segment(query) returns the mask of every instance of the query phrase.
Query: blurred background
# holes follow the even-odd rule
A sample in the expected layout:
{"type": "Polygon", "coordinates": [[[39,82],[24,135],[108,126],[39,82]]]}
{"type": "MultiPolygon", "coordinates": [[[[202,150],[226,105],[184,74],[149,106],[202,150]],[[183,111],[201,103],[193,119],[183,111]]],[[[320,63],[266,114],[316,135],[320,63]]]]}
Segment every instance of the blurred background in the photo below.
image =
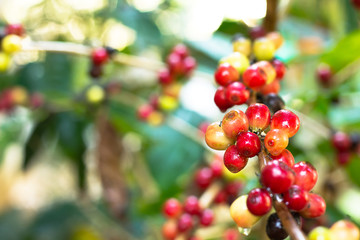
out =
{"type": "MultiPolygon", "coordinates": [[[[28,94],[41,93],[47,107],[34,110],[21,105],[0,114],[0,240],[40,240],[161,239],[161,226],[164,221],[161,211],[162,204],[169,197],[180,197],[191,187],[195,170],[215,154],[204,145],[203,136],[198,129],[200,123],[218,121],[223,115],[214,104],[213,97],[216,90],[213,74],[220,58],[232,52],[231,38],[237,33],[248,35],[249,29],[263,23],[267,9],[267,0],[181,0],[0,0],[0,20],[3,27],[10,23],[22,23],[27,32],[23,43],[56,41],[62,43],[75,43],[92,47],[108,46],[128,55],[140,57],[126,60],[121,64],[111,61],[106,65],[101,83],[120,83],[121,89],[117,96],[107,98],[105,118],[96,117],[95,110],[104,111],[83,102],[83,92],[94,82],[89,75],[90,58],[74,54],[48,53],[31,48],[13,55],[11,68],[0,76],[0,88],[3,92],[13,86],[22,87],[28,94]],[[164,122],[157,126],[139,121],[136,115],[138,106],[159,90],[156,70],[174,45],[183,42],[197,61],[197,70],[181,88],[179,108],[166,115],[164,122]]],[[[328,204],[326,218],[319,222],[325,225],[347,217],[360,225],[360,176],[358,172],[360,165],[359,153],[353,152],[344,166],[338,164],[338,156],[330,141],[332,132],[341,131],[355,135],[360,132],[360,46],[359,13],[350,0],[277,0],[277,30],[284,36],[285,43],[275,55],[287,64],[287,73],[281,84],[281,95],[289,108],[298,111],[302,120],[300,131],[288,146],[297,161],[310,161],[318,169],[319,175],[316,191],[322,193],[328,204]],[[317,77],[319,63],[327,63],[333,71],[335,81],[327,88],[317,77]]],[[[254,187],[254,172],[239,177],[244,183],[254,187]]],[[[243,239],[261,239],[255,233],[243,239]]]]}

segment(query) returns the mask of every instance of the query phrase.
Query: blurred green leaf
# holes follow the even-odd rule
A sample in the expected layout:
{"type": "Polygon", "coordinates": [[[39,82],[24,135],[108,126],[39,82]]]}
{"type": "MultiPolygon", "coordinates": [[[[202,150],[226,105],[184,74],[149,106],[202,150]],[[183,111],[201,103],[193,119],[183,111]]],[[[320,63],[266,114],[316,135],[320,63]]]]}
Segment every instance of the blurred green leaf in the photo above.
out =
{"type": "Polygon", "coordinates": [[[352,181],[354,183],[359,187],[360,187],[360,176],[359,172],[360,166],[360,157],[353,155],[349,163],[346,167],[346,172],[347,172],[349,177],[352,181]]]}
{"type": "Polygon", "coordinates": [[[1,239],[12,240],[22,240],[26,239],[25,236],[25,232],[27,225],[24,214],[18,210],[12,209],[8,209],[7,211],[3,212],[0,216],[0,233],[1,239]]]}
{"type": "Polygon", "coordinates": [[[344,130],[347,129],[352,131],[359,130],[360,130],[360,106],[351,107],[345,106],[339,106],[337,107],[333,106],[330,110],[328,116],[328,118],[332,126],[336,129],[344,130]]]}

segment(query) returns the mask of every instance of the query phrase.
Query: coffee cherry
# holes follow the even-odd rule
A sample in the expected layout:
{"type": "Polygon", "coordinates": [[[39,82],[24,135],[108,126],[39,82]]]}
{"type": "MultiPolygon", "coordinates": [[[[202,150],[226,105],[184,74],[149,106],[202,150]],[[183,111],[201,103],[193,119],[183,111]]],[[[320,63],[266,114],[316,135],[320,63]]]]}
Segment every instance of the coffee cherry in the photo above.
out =
{"type": "Polygon", "coordinates": [[[170,220],[169,220],[165,222],[162,227],[162,234],[164,238],[164,239],[169,240],[174,240],[176,237],[178,233],[178,231],[176,221],[170,220]]]}
{"type": "MultiPolygon", "coordinates": [[[[329,229],[325,227],[321,227],[321,226],[313,229],[309,234],[309,240],[331,240],[331,234],[329,229]]],[[[339,239],[341,238],[337,238],[335,239],[339,239]]],[[[343,238],[346,239],[348,238],[343,238]]]]}
{"type": "Polygon", "coordinates": [[[315,218],[320,216],[324,214],[326,210],[326,204],[324,199],[320,196],[316,194],[310,193],[309,194],[309,198],[308,203],[304,209],[299,212],[301,215],[302,216],[308,218],[315,218]]]}
{"type": "Polygon", "coordinates": [[[285,149],[280,153],[280,154],[276,156],[272,155],[271,156],[272,159],[277,161],[282,162],[289,166],[289,167],[293,167],[294,163],[295,165],[295,160],[292,154],[289,150],[285,149]]]}
{"type": "Polygon", "coordinates": [[[243,187],[243,186],[242,182],[238,181],[233,181],[228,183],[227,183],[225,187],[225,190],[227,194],[231,196],[236,196],[234,197],[238,196],[238,195],[240,191],[243,187]]]}
{"type": "MultiPolygon", "coordinates": [[[[283,226],[280,219],[277,215],[278,214],[274,213],[270,215],[267,221],[266,230],[266,232],[268,236],[271,240],[280,240],[285,239],[288,235],[283,226]]],[[[290,214],[292,214],[297,224],[301,227],[301,220],[299,214],[293,212],[290,214]]]]}
{"type": "Polygon", "coordinates": [[[301,187],[306,191],[310,191],[315,185],[317,181],[318,175],[316,170],[312,164],[311,163],[302,161],[295,164],[292,168],[295,173],[296,177],[295,178],[295,184],[301,187]]]}
{"type": "Polygon", "coordinates": [[[182,59],[179,55],[175,53],[172,53],[168,55],[167,60],[167,64],[169,69],[172,74],[179,75],[183,74],[183,68],[182,59]]]}
{"type": "Polygon", "coordinates": [[[16,105],[21,105],[25,104],[28,100],[28,93],[25,88],[24,88],[20,86],[15,86],[10,89],[10,98],[13,104],[16,105]]]}
{"type": "Polygon", "coordinates": [[[271,60],[273,61],[271,62],[275,69],[276,73],[276,79],[278,80],[282,80],[285,74],[286,70],[285,64],[281,61],[277,59],[273,59],[275,60],[271,60]]]}
{"type": "Polygon", "coordinates": [[[227,201],[228,195],[225,190],[222,190],[218,192],[214,199],[214,202],[218,204],[225,203],[227,201]]]}
{"type": "Polygon", "coordinates": [[[265,95],[272,94],[278,94],[280,90],[280,82],[278,80],[274,80],[274,81],[270,83],[265,85],[266,86],[261,87],[260,92],[265,95]]]}
{"type": "Polygon", "coordinates": [[[258,90],[263,86],[266,84],[267,78],[266,74],[258,65],[254,64],[252,65],[246,69],[243,75],[243,81],[245,85],[254,90],[258,90]]]}
{"type": "Polygon", "coordinates": [[[223,236],[223,240],[238,240],[240,236],[240,235],[239,231],[235,229],[228,229],[224,232],[223,236]]]}
{"type": "Polygon", "coordinates": [[[184,211],[192,215],[199,215],[201,211],[200,208],[199,202],[197,197],[193,196],[188,196],[185,201],[184,204],[184,211]]]}
{"type": "Polygon", "coordinates": [[[238,227],[245,228],[250,228],[261,218],[259,217],[254,215],[248,210],[246,202],[247,202],[247,195],[243,195],[238,198],[231,204],[230,209],[230,214],[233,219],[238,226],[238,227]]]}
{"type": "Polygon", "coordinates": [[[292,185],[287,192],[284,193],[284,201],[288,208],[295,211],[299,211],[305,208],[309,199],[308,192],[303,189],[297,185],[292,185]]]}
{"type": "Polygon", "coordinates": [[[230,83],[225,89],[225,96],[228,102],[233,105],[240,105],[246,103],[247,100],[249,99],[250,93],[246,88],[241,82],[232,82],[234,83],[230,83]]]}
{"type": "Polygon", "coordinates": [[[218,84],[222,86],[226,86],[231,83],[239,80],[239,76],[240,78],[238,71],[232,66],[228,63],[224,63],[220,65],[219,66],[214,75],[215,79],[218,84]]]}
{"type": "Polygon", "coordinates": [[[254,64],[255,65],[259,66],[259,68],[265,73],[266,77],[266,84],[270,84],[272,82],[276,79],[276,73],[275,69],[272,64],[268,61],[260,61],[254,64]]]}
{"type": "Polygon", "coordinates": [[[220,64],[227,63],[228,63],[234,67],[240,74],[244,72],[249,66],[250,65],[249,60],[245,55],[238,52],[233,52],[232,54],[228,56],[223,58],[220,60],[220,64]]]}
{"type": "Polygon", "coordinates": [[[163,208],[163,213],[166,217],[170,218],[174,218],[178,217],[181,213],[182,212],[182,208],[181,204],[178,200],[174,198],[170,198],[164,203],[163,208]]]}
{"type": "Polygon", "coordinates": [[[242,170],[246,165],[249,159],[240,155],[239,151],[235,145],[230,145],[226,150],[224,156],[224,164],[225,166],[230,172],[235,173],[236,173],[242,170]]]}
{"type": "Polygon", "coordinates": [[[250,29],[249,34],[252,40],[254,40],[258,38],[261,38],[266,36],[266,30],[260,25],[258,26],[256,26],[250,29]]]}
{"type": "Polygon", "coordinates": [[[271,32],[267,34],[266,37],[268,39],[274,44],[275,49],[279,49],[283,43],[284,40],[281,34],[277,32],[271,32]]]}
{"type": "Polygon", "coordinates": [[[193,226],[193,220],[191,215],[187,213],[183,213],[178,220],[177,224],[177,228],[179,232],[184,232],[190,230],[193,226]]]}
{"type": "Polygon", "coordinates": [[[15,35],[6,35],[2,40],[2,50],[6,53],[11,54],[20,50],[21,48],[21,39],[19,36],[15,35]]]}
{"type": "Polygon", "coordinates": [[[261,149],[261,143],[259,137],[255,134],[251,132],[242,132],[238,135],[237,139],[236,146],[241,156],[248,158],[256,156],[260,151],[261,149]]]}
{"type": "Polygon", "coordinates": [[[212,210],[210,209],[206,209],[201,213],[200,220],[200,224],[204,226],[209,226],[213,223],[214,219],[214,214],[212,210]]]}
{"type": "Polygon", "coordinates": [[[265,146],[269,153],[274,156],[280,155],[285,149],[288,145],[288,141],[289,141],[288,137],[285,131],[278,129],[271,129],[266,135],[264,141],[265,146]]]}
{"type": "Polygon", "coordinates": [[[154,112],[154,108],[149,104],[145,104],[145,105],[140,106],[137,111],[137,116],[139,120],[143,120],[143,121],[147,119],[148,118],[150,114],[154,112]]]}
{"type": "Polygon", "coordinates": [[[234,52],[238,52],[244,54],[245,56],[249,56],[251,52],[251,41],[248,39],[241,36],[236,38],[232,41],[233,49],[234,52]]]}
{"type": "Polygon", "coordinates": [[[109,56],[105,48],[97,48],[93,50],[92,55],[92,61],[94,65],[101,65],[105,64],[108,60],[109,56]]]}
{"type": "Polygon", "coordinates": [[[332,238],[330,239],[341,239],[352,240],[356,240],[360,239],[360,233],[359,229],[356,225],[349,221],[345,220],[340,220],[333,224],[330,229],[330,234],[332,238]]]}
{"type": "Polygon", "coordinates": [[[270,188],[270,190],[274,193],[284,193],[289,190],[290,186],[294,183],[295,179],[295,176],[293,171],[285,164],[281,162],[273,161],[268,163],[263,169],[261,173],[260,182],[266,187],[270,188]]]}
{"type": "Polygon", "coordinates": [[[317,78],[322,86],[327,87],[328,87],[331,85],[332,79],[332,71],[329,65],[325,64],[320,64],[316,70],[317,78]]]}
{"type": "Polygon", "coordinates": [[[289,138],[295,135],[299,129],[300,125],[300,121],[297,115],[290,111],[291,110],[287,110],[283,109],[285,110],[280,110],[275,113],[272,118],[271,125],[271,129],[279,129],[284,130],[287,134],[289,138]]]}
{"type": "Polygon", "coordinates": [[[248,119],[244,112],[240,110],[232,110],[230,111],[224,115],[222,122],[222,128],[224,132],[227,137],[235,140],[240,132],[243,132],[248,131],[249,125],[248,119]]]}
{"type": "Polygon", "coordinates": [[[210,166],[212,173],[213,177],[216,178],[221,177],[223,173],[223,166],[221,161],[215,160],[211,162],[210,166]]]}
{"type": "Polygon", "coordinates": [[[285,104],[281,97],[275,94],[271,94],[273,93],[266,95],[264,100],[264,104],[268,106],[272,114],[284,108],[285,104]]]}
{"type": "Polygon", "coordinates": [[[163,95],[170,96],[174,98],[178,98],[182,87],[182,84],[177,82],[175,82],[165,85],[162,86],[163,94],[163,95]]]}
{"type": "Polygon", "coordinates": [[[159,96],[158,101],[158,107],[163,110],[165,111],[169,111],[169,112],[174,110],[179,107],[178,106],[179,103],[177,98],[171,96],[165,95],[161,95],[163,96],[159,96]]]}
{"type": "Polygon", "coordinates": [[[95,85],[93,85],[89,87],[86,92],[86,100],[91,104],[98,104],[102,102],[105,98],[106,94],[104,90],[101,86],[95,85]]]}
{"type": "Polygon", "coordinates": [[[272,200],[270,194],[265,189],[255,188],[249,192],[247,200],[247,207],[249,211],[253,214],[257,216],[261,216],[264,215],[270,211],[272,207],[272,200]]]}
{"type": "Polygon", "coordinates": [[[5,30],[5,34],[8,35],[15,35],[20,36],[20,37],[24,35],[24,28],[22,24],[18,23],[13,23],[15,24],[10,24],[6,26],[5,30]]]}
{"type": "Polygon", "coordinates": [[[153,126],[158,126],[164,122],[164,114],[158,111],[153,111],[148,117],[146,120],[148,124],[152,125],[153,126]]]}
{"type": "Polygon", "coordinates": [[[351,140],[349,135],[343,132],[339,132],[341,131],[337,132],[332,136],[332,143],[335,148],[339,151],[346,151],[350,149],[352,144],[351,145],[351,140]]]}
{"type": "Polygon", "coordinates": [[[274,57],[275,51],[276,50],[274,44],[270,39],[264,38],[259,38],[254,41],[253,50],[253,52],[257,60],[270,60],[274,57]]]}
{"type": "Polygon", "coordinates": [[[91,69],[90,67],[89,75],[94,78],[98,78],[103,75],[103,66],[101,65],[96,65],[92,64],[91,69]]]}
{"type": "Polygon", "coordinates": [[[196,62],[195,58],[194,58],[190,56],[186,57],[183,61],[183,70],[185,75],[189,77],[193,71],[196,67],[197,66],[197,62],[196,62]]]}
{"type": "Polygon", "coordinates": [[[226,136],[219,122],[215,122],[211,124],[210,124],[205,134],[205,140],[208,146],[213,149],[218,150],[224,150],[229,146],[235,142],[231,139],[227,137],[226,136]]]}
{"type": "Polygon", "coordinates": [[[227,99],[225,95],[225,88],[220,86],[215,93],[214,97],[214,101],[216,105],[219,109],[220,111],[224,112],[229,108],[233,106],[227,99]]]}
{"type": "Polygon", "coordinates": [[[5,53],[1,52],[0,53],[0,71],[3,72],[7,70],[8,69],[10,65],[10,60],[11,62],[9,55],[5,53]]]}
{"type": "Polygon", "coordinates": [[[351,152],[349,151],[346,151],[342,152],[338,152],[336,155],[336,159],[339,165],[343,165],[344,166],[348,164],[350,162],[351,158],[351,152]]]}
{"type": "Polygon", "coordinates": [[[211,183],[213,179],[213,172],[210,168],[206,167],[205,167],[198,170],[195,175],[195,181],[198,187],[202,189],[206,189],[211,183]]]}
{"type": "Polygon", "coordinates": [[[189,54],[188,49],[184,44],[178,44],[174,46],[171,52],[172,53],[177,55],[182,59],[186,58],[189,54]]]}
{"type": "Polygon", "coordinates": [[[248,107],[245,113],[247,117],[249,122],[249,126],[252,131],[259,132],[264,130],[270,125],[271,117],[270,111],[266,105],[258,103],[254,104],[253,104],[248,107]]]}
{"type": "Polygon", "coordinates": [[[173,82],[174,80],[174,79],[170,73],[171,72],[167,69],[162,69],[164,70],[159,71],[158,75],[158,79],[160,84],[169,84],[173,82]]]}

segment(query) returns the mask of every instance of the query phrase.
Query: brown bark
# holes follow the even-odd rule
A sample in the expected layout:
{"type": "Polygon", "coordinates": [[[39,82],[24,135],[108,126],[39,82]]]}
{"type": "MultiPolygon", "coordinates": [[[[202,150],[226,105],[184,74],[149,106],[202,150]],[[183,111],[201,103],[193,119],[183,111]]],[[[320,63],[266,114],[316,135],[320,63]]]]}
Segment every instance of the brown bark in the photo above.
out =
{"type": "Polygon", "coordinates": [[[267,5],[266,16],[263,22],[263,26],[266,31],[267,32],[271,32],[276,30],[277,20],[277,14],[278,0],[267,0],[267,5]]]}

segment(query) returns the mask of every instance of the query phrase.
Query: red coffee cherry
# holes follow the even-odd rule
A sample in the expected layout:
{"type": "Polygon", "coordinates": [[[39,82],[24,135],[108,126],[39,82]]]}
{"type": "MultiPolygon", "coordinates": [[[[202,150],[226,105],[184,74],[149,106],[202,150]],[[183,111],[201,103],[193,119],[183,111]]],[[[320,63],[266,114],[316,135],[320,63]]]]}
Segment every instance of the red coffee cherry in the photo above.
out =
{"type": "Polygon", "coordinates": [[[241,156],[238,149],[235,145],[230,145],[226,150],[224,156],[224,164],[225,166],[230,172],[235,173],[236,173],[242,170],[246,165],[248,161],[248,158],[241,156]]]}
{"type": "Polygon", "coordinates": [[[6,26],[5,30],[5,34],[7,35],[11,35],[11,34],[15,35],[20,36],[20,37],[24,35],[25,31],[23,25],[19,23],[13,23],[15,24],[10,24],[6,26]]]}
{"type": "Polygon", "coordinates": [[[343,165],[344,166],[348,164],[350,162],[351,158],[351,152],[349,151],[344,151],[342,152],[338,152],[336,156],[338,158],[336,158],[339,165],[343,165]]]}
{"type": "Polygon", "coordinates": [[[210,165],[210,167],[212,171],[213,177],[216,178],[221,177],[223,174],[223,165],[221,161],[217,160],[213,160],[210,165]]]}
{"type": "Polygon", "coordinates": [[[332,136],[332,143],[335,148],[339,151],[348,151],[351,147],[351,139],[349,135],[343,132],[339,132],[341,131],[337,132],[332,136]]]}
{"type": "Polygon", "coordinates": [[[168,55],[167,60],[167,64],[169,69],[172,74],[179,75],[183,74],[183,64],[181,56],[175,53],[172,53],[168,55]]]}
{"type": "Polygon", "coordinates": [[[270,188],[270,190],[274,193],[283,193],[289,190],[290,186],[294,183],[295,179],[295,175],[291,168],[282,162],[272,161],[262,169],[260,180],[262,184],[266,187],[270,188]]]}
{"type": "Polygon", "coordinates": [[[220,64],[215,73],[214,76],[217,83],[222,86],[226,86],[233,82],[238,81],[240,77],[239,72],[232,66],[228,63],[222,63],[224,64],[220,64]]]}
{"type": "Polygon", "coordinates": [[[202,189],[206,189],[211,183],[213,179],[213,172],[210,168],[206,167],[205,167],[198,170],[195,175],[195,183],[202,189]]]}
{"type": "Polygon", "coordinates": [[[200,208],[199,202],[197,197],[195,196],[190,196],[188,197],[187,197],[184,203],[184,211],[192,215],[199,215],[201,211],[200,208]]]}
{"type": "Polygon", "coordinates": [[[92,60],[94,65],[101,65],[105,64],[108,60],[109,56],[108,53],[105,48],[97,48],[93,50],[92,55],[92,60]]]}
{"type": "Polygon", "coordinates": [[[306,218],[315,218],[320,216],[324,214],[326,210],[326,204],[324,199],[320,196],[316,194],[310,193],[309,194],[309,198],[307,206],[301,211],[300,212],[301,216],[305,217],[306,218]]]}
{"type": "Polygon", "coordinates": [[[299,129],[300,125],[300,121],[297,115],[292,112],[289,110],[284,109],[276,112],[273,116],[271,122],[271,129],[279,129],[284,130],[287,134],[289,138],[295,135],[296,133],[299,129]]]}
{"type": "Polygon", "coordinates": [[[238,135],[237,139],[236,146],[241,156],[248,158],[256,156],[260,151],[261,149],[261,143],[259,137],[255,134],[251,132],[242,132],[238,135]]]}
{"type": "Polygon", "coordinates": [[[254,64],[249,67],[246,70],[243,74],[243,80],[245,85],[254,90],[258,90],[266,84],[267,80],[267,76],[265,72],[259,65],[255,64],[254,64]]]}
{"type": "Polygon", "coordinates": [[[271,155],[271,158],[274,160],[278,160],[276,161],[282,162],[286,164],[290,167],[293,167],[294,163],[295,165],[295,160],[292,154],[289,150],[285,149],[278,155],[276,156],[271,155]]]}
{"type": "Polygon", "coordinates": [[[182,59],[186,58],[189,54],[188,49],[184,44],[178,44],[174,46],[171,52],[172,53],[179,56],[182,59]]]}
{"type": "Polygon", "coordinates": [[[272,207],[272,200],[270,195],[269,192],[264,189],[256,188],[249,192],[247,200],[247,207],[249,211],[253,214],[257,216],[261,216],[264,215],[270,211],[272,207]]]}
{"type": "Polygon", "coordinates": [[[281,154],[288,145],[288,141],[289,141],[288,137],[285,131],[278,129],[273,129],[268,132],[265,137],[264,142],[266,148],[270,154],[276,156],[281,154]]]}
{"type": "Polygon", "coordinates": [[[275,59],[271,62],[275,69],[276,73],[276,79],[281,80],[282,80],[285,74],[286,70],[285,64],[281,61],[277,59],[275,59]]]}
{"type": "Polygon", "coordinates": [[[309,191],[314,187],[317,181],[318,175],[316,170],[312,164],[311,163],[302,161],[295,164],[292,168],[295,173],[295,184],[303,188],[304,190],[309,191]]]}
{"type": "Polygon", "coordinates": [[[305,208],[308,202],[309,198],[309,193],[302,188],[297,185],[292,185],[289,190],[285,193],[284,192],[283,198],[285,203],[288,207],[290,209],[296,211],[300,211],[305,208]]]}
{"type": "Polygon", "coordinates": [[[161,69],[163,70],[159,71],[158,75],[158,79],[160,84],[164,84],[164,85],[172,83],[174,80],[174,79],[169,70],[167,69],[161,69]]]}
{"type": "Polygon", "coordinates": [[[228,102],[233,105],[240,105],[246,103],[250,96],[250,93],[246,88],[241,82],[232,82],[234,83],[230,83],[225,89],[225,96],[228,102]]]}
{"type": "Polygon", "coordinates": [[[177,237],[178,231],[176,221],[170,220],[169,220],[165,222],[162,227],[162,234],[164,238],[164,239],[169,240],[173,240],[177,237]]]}
{"type": "Polygon", "coordinates": [[[183,69],[184,73],[186,76],[190,76],[193,71],[196,67],[197,66],[197,62],[196,62],[195,58],[194,58],[190,56],[186,57],[183,61],[183,69]]]}
{"type": "Polygon", "coordinates": [[[200,220],[200,224],[204,226],[209,226],[213,223],[214,219],[214,214],[212,210],[210,209],[206,209],[201,213],[200,220]]]}
{"type": "Polygon", "coordinates": [[[248,119],[244,112],[240,110],[232,110],[230,111],[224,115],[222,122],[222,128],[224,132],[227,137],[235,140],[240,132],[244,132],[248,131],[249,125],[248,119]]]}
{"type": "Polygon", "coordinates": [[[178,200],[174,198],[170,198],[164,203],[163,208],[163,212],[166,217],[170,218],[174,218],[178,217],[181,213],[182,212],[182,208],[181,204],[178,200]]]}
{"type": "Polygon", "coordinates": [[[275,80],[271,82],[272,83],[267,84],[260,89],[260,92],[264,95],[274,94],[278,94],[280,92],[280,88],[281,88],[279,80],[275,80]]]}
{"type": "Polygon", "coordinates": [[[254,104],[253,104],[248,107],[245,113],[248,119],[250,129],[253,131],[257,132],[265,130],[270,124],[271,118],[270,110],[269,109],[266,105],[258,103],[254,104]]]}
{"type": "Polygon", "coordinates": [[[191,215],[187,213],[183,213],[178,220],[177,224],[177,228],[179,232],[184,232],[190,230],[193,226],[193,220],[191,215]]]}
{"type": "Polygon", "coordinates": [[[229,108],[233,106],[227,99],[225,93],[225,88],[221,86],[220,86],[215,93],[214,97],[214,101],[216,105],[219,109],[220,111],[224,112],[229,108]]]}

